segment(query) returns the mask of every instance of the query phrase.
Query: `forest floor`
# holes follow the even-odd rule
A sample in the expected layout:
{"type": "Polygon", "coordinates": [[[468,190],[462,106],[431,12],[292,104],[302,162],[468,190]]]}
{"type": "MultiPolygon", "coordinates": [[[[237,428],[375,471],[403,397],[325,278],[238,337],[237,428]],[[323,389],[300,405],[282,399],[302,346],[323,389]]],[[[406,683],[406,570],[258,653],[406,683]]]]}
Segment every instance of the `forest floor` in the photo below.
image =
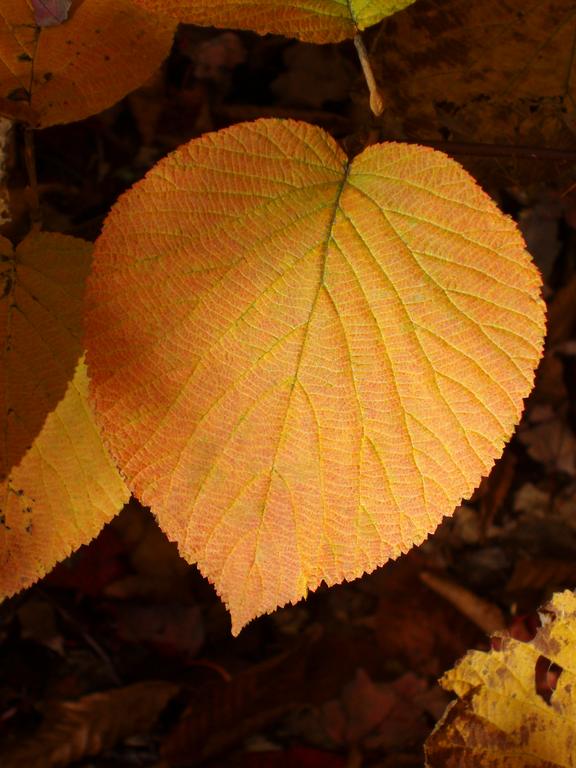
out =
{"type": "MultiPolygon", "coordinates": [[[[521,424],[489,478],[420,548],[358,580],[329,589],[323,587],[303,601],[254,621],[234,639],[226,610],[196,568],[186,565],[158,528],[151,514],[134,501],[88,546],[82,548],[37,585],[0,605],[0,762],[4,768],[30,768],[53,765],[102,768],[190,766],[256,768],[418,768],[424,765],[423,744],[450,699],[436,681],[470,648],[489,649],[491,631],[508,631],[521,640],[531,639],[539,623],[537,608],[557,590],[576,587],[576,197],[563,160],[471,148],[468,155],[458,134],[455,155],[519,223],[545,280],[549,315],[548,346],[521,424]]],[[[315,47],[280,38],[182,27],[169,62],[155,79],[111,109],[88,120],[42,131],[37,138],[40,189],[45,207],[46,228],[93,240],[114,200],[162,156],[184,142],[207,131],[259,117],[291,117],[321,125],[354,151],[375,129],[366,122],[366,97],[351,44],[315,47]]],[[[25,219],[24,169],[17,157],[10,164],[14,232],[25,219]]],[[[445,130],[425,137],[450,152],[450,137],[445,130]]],[[[422,136],[422,126],[415,125],[409,138],[422,136]]]]}

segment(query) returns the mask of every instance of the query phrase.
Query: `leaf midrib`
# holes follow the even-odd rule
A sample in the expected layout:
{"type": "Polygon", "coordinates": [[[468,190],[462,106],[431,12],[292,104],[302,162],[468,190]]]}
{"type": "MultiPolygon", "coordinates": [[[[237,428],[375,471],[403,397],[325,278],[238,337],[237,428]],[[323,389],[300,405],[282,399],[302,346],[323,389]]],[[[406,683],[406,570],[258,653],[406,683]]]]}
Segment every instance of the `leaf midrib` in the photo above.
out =
{"type": "MultiPolygon", "coordinates": [[[[290,411],[293,395],[299,379],[299,374],[309,335],[310,327],[318,301],[325,284],[326,269],[330,244],[333,238],[333,230],[340,207],[340,202],[348,180],[352,163],[348,158],[343,170],[343,176],[337,187],[332,214],[329,220],[324,241],[324,247],[321,273],[318,285],[310,310],[309,317],[306,324],[301,346],[296,362],[295,370],[287,400],[287,404],[274,454],[270,467],[266,494],[263,500],[261,513],[263,517],[267,509],[272,482],[273,475],[277,473],[276,464],[284,433],[287,418],[290,411]]],[[[258,540],[263,524],[257,526],[257,533],[255,545],[255,553],[258,547],[258,540]]],[[[250,574],[254,566],[255,561],[250,568],[250,574]]],[[[296,540],[296,548],[298,544],[296,540]]]]}

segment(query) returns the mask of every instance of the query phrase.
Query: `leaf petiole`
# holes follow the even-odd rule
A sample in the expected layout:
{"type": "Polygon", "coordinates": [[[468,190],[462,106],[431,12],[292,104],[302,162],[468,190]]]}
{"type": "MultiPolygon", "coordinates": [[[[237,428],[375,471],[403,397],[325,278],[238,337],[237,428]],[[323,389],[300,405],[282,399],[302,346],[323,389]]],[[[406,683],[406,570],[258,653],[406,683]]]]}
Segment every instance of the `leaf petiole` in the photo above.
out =
{"type": "Polygon", "coordinates": [[[354,37],[354,42],[359,58],[370,95],[370,107],[375,116],[381,115],[384,109],[384,101],[378,87],[365,45],[360,33],[358,31],[354,37]]]}

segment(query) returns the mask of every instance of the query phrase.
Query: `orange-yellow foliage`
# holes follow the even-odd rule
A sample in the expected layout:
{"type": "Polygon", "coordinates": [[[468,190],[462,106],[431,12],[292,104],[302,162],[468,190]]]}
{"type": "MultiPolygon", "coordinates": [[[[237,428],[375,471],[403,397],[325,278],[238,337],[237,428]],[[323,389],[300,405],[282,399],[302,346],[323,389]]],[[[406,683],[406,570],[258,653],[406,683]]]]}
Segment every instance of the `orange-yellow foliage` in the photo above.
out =
{"type": "Polygon", "coordinates": [[[412,4],[415,0],[282,0],[196,0],[134,0],[141,8],[172,16],[183,22],[208,26],[228,27],[253,30],[261,34],[273,33],[296,37],[302,40],[318,43],[336,42],[354,36],[357,32],[377,23],[383,19],[412,4]]]}
{"type": "Polygon", "coordinates": [[[161,525],[186,559],[197,562],[230,607],[235,632],[253,617],[301,597],[319,585],[357,577],[421,542],[486,475],[517,423],[541,353],[544,329],[544,306],[539,296],[540,280],[515,226],[456,162],[433,150],[401,144],[374,145],[350,161],[326,132],[303,123],[261,119],[194,140],[163,160],[115,206],[96,245],[94,272],[89,281],[88,358],[94,404],[111,449],[135,494],[155,512],[161,525]]]}
{"type": "Polygon", "coordinates": [[[83,332],[82,313],[85,282],[90,266],[92,245],[75,237],[32,231],[14,250],[7,239],[0,239],[0,277],[4,285],[4,295],[0,302],[0,325],[3,334],[0,373],[0,572],[0,600],[30,585],[81,545],[90,541],[121,508],[129,494],[98,434],[88,400],[88,384],[81,343],[83,332]]]}
{"type": "Polygon", "coordinates": [[[59,25],[41,28],[35,26],[33,6],[29,0],[8,0],[0,11],[0,111],[23,120],[35,127],[44,127],[81,119],[107,108],[148,79],[169,52],[175,27],[175,22],[148,13],[137,7],[129,0],[73,0],[68,19],[59,25]]]}
{"type": "Polygon", "coordinates": [[[19,462],[40,431],[47,416],[64,395],[83,350],[82,343],[83,304],[85,281],[90,269],[92,246],[83,240],[53,233],[31,233],[14,250],[8,240],[0,238],[0,479],[5,478],[11,468],[19,462]]]}

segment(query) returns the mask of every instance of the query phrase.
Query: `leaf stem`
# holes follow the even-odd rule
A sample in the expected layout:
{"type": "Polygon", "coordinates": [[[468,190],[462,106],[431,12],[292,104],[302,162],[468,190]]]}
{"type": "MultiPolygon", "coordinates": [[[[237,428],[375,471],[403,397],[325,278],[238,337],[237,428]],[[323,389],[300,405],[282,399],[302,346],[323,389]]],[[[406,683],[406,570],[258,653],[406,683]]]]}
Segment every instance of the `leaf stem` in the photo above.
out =
{"type": "Polygon", "coordinates": [[[384,100],[379,90],[364,42],[359,31],[354,37],[354,42],[359,58],[370,95],[370,106],[373,113],[377,116],[381,115],[384,109],[384,100]]]}
{"type": "Polygon", "coordinates": [[[31,222],[33,226],[39,227],[41,223],[41,211],[38,187],[34,138],[34,129],[29,127],[24,127],[24,156],[29,184],[29,194],[30,216],[31,222]]]}

